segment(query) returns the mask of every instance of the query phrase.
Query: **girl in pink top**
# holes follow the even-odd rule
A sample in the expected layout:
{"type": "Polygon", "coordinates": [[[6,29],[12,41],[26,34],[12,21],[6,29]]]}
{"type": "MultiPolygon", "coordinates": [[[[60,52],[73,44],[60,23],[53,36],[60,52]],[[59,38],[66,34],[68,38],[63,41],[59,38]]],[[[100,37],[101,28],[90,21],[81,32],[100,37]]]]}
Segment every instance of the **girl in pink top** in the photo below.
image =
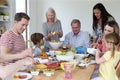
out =
{"type": "Polygon", "coordinates": [[[108,52],[108,50],[105,44],[105,40],[103,39],[105,39],[105,35],[115,32],[115,33],[119,34],[119,27],[117,23],[118,22],[112,21],[110,21],[105,24],[105,25],[103,37],[100,39],[98,39],[96,47],[97,48],[103,53],[105,53],[107,50],[108,52]]]}

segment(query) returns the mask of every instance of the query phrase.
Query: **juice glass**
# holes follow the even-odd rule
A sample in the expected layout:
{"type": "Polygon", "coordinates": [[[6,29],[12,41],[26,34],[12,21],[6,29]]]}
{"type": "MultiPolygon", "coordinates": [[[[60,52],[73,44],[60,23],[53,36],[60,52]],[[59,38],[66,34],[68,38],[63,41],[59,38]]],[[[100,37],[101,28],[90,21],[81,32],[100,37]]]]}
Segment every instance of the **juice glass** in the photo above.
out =
{"type": "Polygon", "coordinates": [[[72,80],[72,73],[74,68],[74,64],[64,64],[65,77],[65,79],[70,80],[72,80]]]}

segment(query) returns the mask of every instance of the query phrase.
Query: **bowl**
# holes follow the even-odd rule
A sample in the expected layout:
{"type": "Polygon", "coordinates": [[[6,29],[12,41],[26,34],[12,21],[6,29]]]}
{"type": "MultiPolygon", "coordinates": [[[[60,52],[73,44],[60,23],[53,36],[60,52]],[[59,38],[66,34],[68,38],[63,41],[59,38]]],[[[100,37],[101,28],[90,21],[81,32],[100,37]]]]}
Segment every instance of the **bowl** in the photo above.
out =
{"type": "Polygon", "coordinates": [[[73,52],[69,51],[68,52],[62,53],[63,52],[59,53],[61,52],[57,53],[56,54],[56,59],[59,61],[72,61],[74,58],[73,52]]]}
{"type": "Polygon", "coordinates": [[[56,55],[57,60],[60,61],[71,61],[75,58],[74,57],[73,55],[66,55],[64,56],[60,55],[56,55]]]}
{"type": "Polygon", "coordinates": [[[59,49],[62,44],[62,42],[49,42],[50,45],[52,49],[59,49]]]}
{"type": "Polygon", "coordinates": [[[55,70],[53,69],[45,69],[43,72],[43,74],[47,75],[45,76],[50,76],[54,75],[55,70]]]}
{"type": "Polygon", "coordinates": [[[32,75],[38,75],[40,71],[40,69],[33,69],[30,71],[32,75]]]}

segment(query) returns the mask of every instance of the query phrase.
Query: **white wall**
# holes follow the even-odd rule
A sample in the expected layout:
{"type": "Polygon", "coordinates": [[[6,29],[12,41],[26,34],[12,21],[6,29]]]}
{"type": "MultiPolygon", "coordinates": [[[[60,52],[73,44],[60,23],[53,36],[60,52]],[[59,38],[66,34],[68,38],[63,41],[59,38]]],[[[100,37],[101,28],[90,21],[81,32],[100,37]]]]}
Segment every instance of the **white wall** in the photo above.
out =
{"type": "Polygon", "coordinates": [[[120,1],[118,0],[30,0],[30,15],[31,19],[30,24],[30,34],[34,33],[35,32],[42,32],[42,24],[45,20],[45,14],[46,10],[50,7],[53,7],[55,9],[57,16],[57,18],[61,20],[62,26],[64,33],[64,35],[62,39],[63,40],[66,33],[69,33],[67,32],[71,31],[71,25],[70,27],[71,20],[76,18],[80,20],[82,25],[82,30],[87,31],[90,33],[92,33],[92,9],[95,4],[99,2],[103,3],[105,7],[110,14],[114,16],[114,17],[120,26],[120,17],[119,13],[120,15],[119,7],[120,1]]]}

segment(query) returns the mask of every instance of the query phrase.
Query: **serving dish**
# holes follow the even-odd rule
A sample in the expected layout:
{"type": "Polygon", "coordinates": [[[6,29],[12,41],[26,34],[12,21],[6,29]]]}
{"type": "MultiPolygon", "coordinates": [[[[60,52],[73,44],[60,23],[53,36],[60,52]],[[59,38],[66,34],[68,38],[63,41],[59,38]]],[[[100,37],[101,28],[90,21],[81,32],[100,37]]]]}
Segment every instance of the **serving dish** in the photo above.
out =
{"type": "Polygon", "coordinates": [[[55,49],[59,49],[62,44],[63,43],[59,41],[59,42],[52,41],[50,42],[49,43],[51,47],[51,48],[57,50],[55,49]]]}
{"type": "Polygon", "coordinates": [[[73,52],[70,51],[62,53],[64,52],[61,52],[60,54],[60,50],[57,54],[56,52],[56,57],[58,61],[72,61],[74,57],[73,52]]]}
{"type": "Polygon", "coordinates": [[[33,68],[35,69],[31,69],[31,71],[30,71],[32,75],[38,75],[40,71],[40,69],[37,69],[33,68]]]}
{"type": "Polygon", "coordinates": [[[54,75],[55,70],[53,69],[45,69],[43,72],[43,74],[47,75],[45,76],[50,76],[54,75]]]}
{"type": "Polygon", "coordinates": [[[22,72],[18,72],[13,75],[13,80],[28,80],[32,78],[32,75],[30,73],[22,72]]]}
{"type": "Polygon", "coordinates": [[[90,54],[94,54],[93,55],[96,53],[97,49],[93,48],[87,48],[87,52],[90,54]]]}

